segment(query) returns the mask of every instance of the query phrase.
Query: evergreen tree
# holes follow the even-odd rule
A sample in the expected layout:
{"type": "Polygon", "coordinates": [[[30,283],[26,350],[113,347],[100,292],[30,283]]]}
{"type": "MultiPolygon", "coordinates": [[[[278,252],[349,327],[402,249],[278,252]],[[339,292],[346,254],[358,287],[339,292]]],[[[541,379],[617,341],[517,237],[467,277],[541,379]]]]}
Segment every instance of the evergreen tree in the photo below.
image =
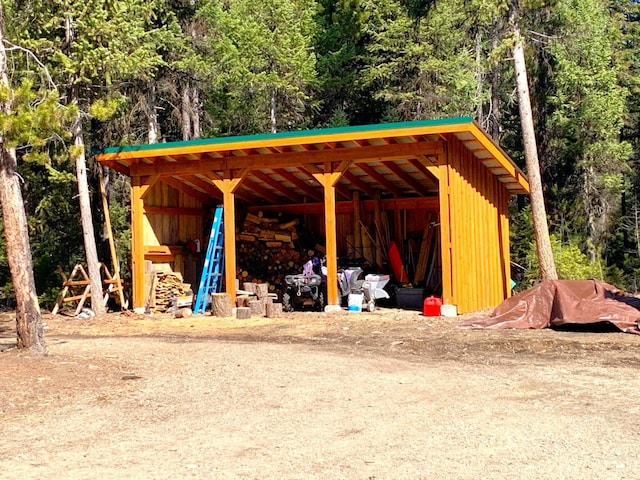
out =
{"type": "Polygon", "coordinates": [[[7,255],[16,301],[17,348],[28,348],[41,353],[46,352],[46,348],[39,302],[36,291],[26,212],[22,194],[20,178],[17,171],[18,159],[17,147],[21,148],[22,156],[33,161],[47,161],[47,155],[40,150],[47,144],[48,136],[60,132],[59,127],[64,119],[64,110],[59,108],[57,91],[53,88],[48,73],[31,53],[5,40],[4,33],[5,18],[4,3],[0,3],[0,199],[7,255]],[[27,64],[22,58],[12,58],[10,63],[8,55],[9,50],[29,57],[30,62],[35,63],[38,71],[22,70],[21,66],[27,64]],[[45,84],[35,85],[37,79],[44,79],[45,84]]]}
{"type": "Polygon", "coordinates": [[[86,146],[86,132],[88,115],[98,119],[104,119],[111,115],[116,108],[120,99],[119,83],[141,77],[152,76],[155,68],[162,63],[162,58],[157,54],[155,42],[156,38],[147,28],[154,13],[154,4],[139,0],[37,1],[26,3],[19,13],[23,29],[24,41],[37,51],[45,52],[57,85],[65,85],[67,103],[78,107],[78,113],[71,127],[72,143],[70,154],[76,165],[81,220],[88,268],[93,296],[92,308],[99,314],[105,311],[101,300],[102,284],[92,218],[87,169],[86,146]]]}
{"type": "Polygon", "coordinates": [[[248,0],[210,0],[200,11],[200,15],[207,21],[209,44],[220,71],[219,81],[220,88],[208,108],[217,110],[221,130],[234,134],[266,131],[291,130],[305,125],[312,106],[309,95],[316,76],[315,68],[316,62],[313,46],[317,5],[313,0],[266,0],[259,2],[248,0]]]}

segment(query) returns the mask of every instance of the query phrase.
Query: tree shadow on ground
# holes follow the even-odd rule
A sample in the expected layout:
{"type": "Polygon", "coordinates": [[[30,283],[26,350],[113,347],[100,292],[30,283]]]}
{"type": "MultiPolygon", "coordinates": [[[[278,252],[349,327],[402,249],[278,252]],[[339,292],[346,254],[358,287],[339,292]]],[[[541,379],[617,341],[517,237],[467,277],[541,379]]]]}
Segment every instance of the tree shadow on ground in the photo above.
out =
{"type": "Polygon", "coordinates": [[[8,320],[4,318],[0,320],[0,352],[15,347],[16,345],[15,320],[8,320]]]}

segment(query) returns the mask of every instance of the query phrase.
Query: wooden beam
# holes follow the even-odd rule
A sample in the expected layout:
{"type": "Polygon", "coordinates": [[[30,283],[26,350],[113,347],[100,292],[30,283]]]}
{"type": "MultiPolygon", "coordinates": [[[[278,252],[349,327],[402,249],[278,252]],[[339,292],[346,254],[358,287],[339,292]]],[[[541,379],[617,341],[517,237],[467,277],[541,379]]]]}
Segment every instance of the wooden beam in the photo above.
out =
{"type": "Polygon", "coordinates": [[[422,156],[419,156],[416,158],[408,160],[419,170],[431,178],[437,183],[439,178],[440,172],[441,171],[438,165],[434,164],[426,157],[422,156]]]}
{"type": "Polygon", "coordinates": [[[272,192],[258,184],[254,179],[250,177],[249,181],[245,182],[244,186],[251,190],[255,191],[259,196],[265,199],[274,204],[278,204],[282,202],[282,198],[278,196],[275,192],[272,192]]]}
{"type": "MultiPolygon", "coordinates": [[[[220,193],[219,189],[215,185],[214,180],[219,180],[221,177],[212,172],[201,172],[201,175],[205,176],[209,180],[202,180],[211,186],[213,186],[216,192],[216,198],[221,201],[223,201],[223,197],[220,193]]],[[[241,193],[237,188],[234,192],[235,196],[241,199],[247,203],[253,203],[255,199],[243,193],[241,193]]]]}
{"type": "Polygon", "coordinates": [[[139,308],[144,307],[145,303],[144,284],[145,267],[144,256],[144,202],[142,195],[144,186],[143,179],[138,176],[132,178],[131,206],[132,228],[132,280],[133,308],[139,308]]]}
{"type": "Polygon", "coordinates": [[[270,176],[266,174],[259,170],[252,170],[251,174],[259,178],[259,179],[273,187],[276,190],[280,192],[295,203],[302,203],[302,198],[290,189],[285,187],[279,182],[275,180],[270,176]]]}
{"type": "Polygon", "coordinates": [[[340,176],[339,172],[316,173],[314,176],[324,187],[324,205],[325,227],[326,249],[327,285],[327,305],[332,306],[340,306],[340,300],[338,292],[337,263],[337,244],[336,221],[336,199],[335,184],[338,180],[340,176]]]}
{"type": "Polygon", "coordinates": [[[388,168],[395,174],[403,181],[415,190],[418,195],[425,196],[430,193],[423,183],[413,177],[412,177],[410,173],[406,172],[398,165],[392,162],[388,162],[384,164],[388,168]]]}
{"type": "Polygon", "coordinates": [[[372,187],[362,180],[356,175],[349,171],[344,171],[343,177],[364,193],[373,198],[377,192],[371,188],[372,187]]]}
{"type": "Polygon", "coordinates": [[[383,175],[378,172],[372,167],[367,164],[359,164],[358,166],[368,175],[373,178],[377,181],[385,188],[395,196],[397,197],[401,197],[405,194],[383,175]]]}
{"type": "Polygon", "coordinates": [[[208,215],[208,211],[206,209],[190,208],[167,207],[151,206],[145,206],[144,209],[145,214],[162,214],[174,216],[198,216],[205,217],[208,215]]]}
{"type": "Polygon", "coordinates": [[[220,192],[210,181],[200,178],[196,176],[191,176],[187,177],[179,177],[179,180],[190,183],[196,188],[204,191],[208,195],[218,201],[222,201],[222,196],[220,192]]]}
{"type": "MultiPolygon", "coordinates": [[[[317,181],[317,175],[321,175],[325,173],[325,170],[322,170],[313,164],[305,164],[300,166],[305,170],[307,170],[317,181]]],[[[334,189],[335,187],[337,193],[341,195],[345,200],[351,200],[351,195],[349,190],[343,186],[338,186],[334,184],[334,189]]],[[[331,164],[327,161],[327,172],[331,171],[331,164]]]]}
{"type": "Polygon", "coordinates": [[[154,185],[156,184],[160,177],[159,175],[152,175],[141,180],[141,198],[144,199],[154,185]]]}
{"type": "Polygon", "coordinates": [[[226,178],[221,178],[212,180],[216,186],[220,189],[223,194],[223,211],[224,233],[225,280],[225,285],[226,293],[230,295],[233,304],[236,304],[236,269],[235,216],[235,203],[234,192],[242,181],[249,171],[245,170],[235,177],[231,171],[225,172],[226,178]]]}
{"type": "MultiPolygon", "coordinates": [[[[385,199],[381,200],[381,209],[386,210],[398,209],[405,210],[427,210],[437,212],[439,207],[439,198],[436,196],[428,197],[403,198],[393,199],[385,199]]],[[[307,204],[287,205],[277,205],[251,206],[246,209],[250,212],[265,211],[272,211],[290,214],[303,214],[318,215],[324,213],[324,207],[322,203],[305,203],[307,204]]],[[[353,202],[336,202],[336,214],[349,214],[354,213],[353,202]]],[[[375,205],[374,200],[365,200],[361,202],[363,210],[370,211],[374,211],[375,205]]]]}
{"type": "Polygon", "coordinates": [[[292,172],[282,169],[274,169],[275,174],[276,173],[295,185],[310,197],[318,201],[323,201],[323,195],[302,179],[298,177],[292,172]]]}
{"type": "Polygon", "coordinates": [[[183,193],[199,201],[204,205],[210,205],[214,203],[211,197],[185,184],[182,181],[172,178],[163,177],[162,181],[178,191],[183,193]]]}
{"type": "Polygon", "coordinates": [[[204,171],[221,171],[236,168],[242,169],[269,168],[281,168],[291,166],[298,167],[307,164],[350,161],[356,162],[377,161],[412,158],[418,155],[433,155],[442,151],[442,143],[429,141],[404,144],[395,144],[347,148],[338,148],[331,150],[316,150],[301,152],[289,152],[274,154],[258,154],[243,156],[228,156],[220,159],[212,158],[171,163],[157,162],[150,164],[136,164],[131,166],[131,175],[158,175],[167,176],[191,173],[200,173],[204,171]]]}
{"type": "Polygon", "coordinates": [[[440,246],[441,250],[443,302],[446,304],[453,304],[455,301],[453,286],[452,251],[451,216],[451,199],[450,201],[451,190],[449,180],[449,168],[447,156],[444,154],[438,158],[440,172],[439,177],[440,232],[440,246]]]}

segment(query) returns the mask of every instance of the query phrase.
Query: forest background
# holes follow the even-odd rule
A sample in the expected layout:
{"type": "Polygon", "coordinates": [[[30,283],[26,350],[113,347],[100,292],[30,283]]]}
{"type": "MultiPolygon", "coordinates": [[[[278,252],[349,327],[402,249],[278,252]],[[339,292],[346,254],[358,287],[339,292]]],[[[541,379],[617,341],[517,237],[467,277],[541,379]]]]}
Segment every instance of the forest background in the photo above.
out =
{"type": "MultiPolygon", "coordinates": [[[[59,265],[66,273],[85,259],[75,160],[85,154],[96,232],[103,229],[98,169],[89,152],[108,146],[470,115],[524,168],[524,159],[511,53],[514,20],[523,33],[545,197],[558,273],[561,278],[601,278],[634,293],[640,288],[640,187],[637,173],[640,160],[640,2],[593,0],[467,0],[81,0],[4,0],[5,43],[14,108],[10,115],[0,113],[0,134],[17,148],[18,164],[28,221],[37,291],[42,305],[51,307],[60,291],[59,265]]],[[[539,279],[528,199],[519,197],[512,204],[512,257],[521,289],[539,279]]],[[[123,277],[127,277],[130,239],[129,180],[112,171],[103,170],[123,277]]],[[[0,241],[0,303],[11,307],[13,290],[3,237],[0,241]]],[[[97,234],[101,260],[110,258],[105,235],[97,234]]]]}

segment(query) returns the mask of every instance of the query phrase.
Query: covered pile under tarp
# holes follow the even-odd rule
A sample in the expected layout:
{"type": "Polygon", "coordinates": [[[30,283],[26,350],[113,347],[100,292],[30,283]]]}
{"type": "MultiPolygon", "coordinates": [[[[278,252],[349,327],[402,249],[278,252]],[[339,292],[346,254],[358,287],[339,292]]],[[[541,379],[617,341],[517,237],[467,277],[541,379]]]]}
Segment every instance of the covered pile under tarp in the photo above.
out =
{"type": "Polygon", "coordinates": [[[640,334],[640,299],[626,294],[612,285],[596,280],[554,280],[543,282],[506,300],[494,310],[489,317],[476,318],[464,323],[462,327],[501,329],[537,329],[570,324],[587,324],[608,322],[614,325],[623,332],[640,334]]]}

